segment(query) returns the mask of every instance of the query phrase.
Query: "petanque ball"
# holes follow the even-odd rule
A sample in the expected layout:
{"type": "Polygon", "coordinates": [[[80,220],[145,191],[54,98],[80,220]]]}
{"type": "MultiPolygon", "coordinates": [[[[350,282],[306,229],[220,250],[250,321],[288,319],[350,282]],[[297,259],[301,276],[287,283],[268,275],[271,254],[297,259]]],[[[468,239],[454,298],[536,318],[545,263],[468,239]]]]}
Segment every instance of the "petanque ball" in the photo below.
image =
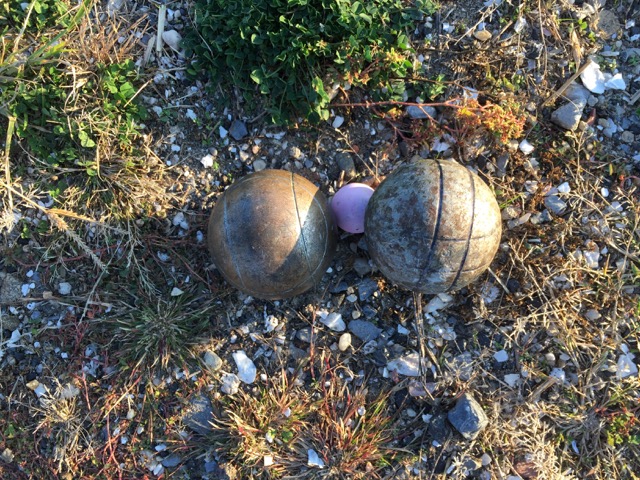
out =
{"type": "Polygon", "coordinates": [[[501,216],[498,204],[490,188],[474,173],[452,160],[419,160],[396,169],[380,184],[369,202],[365,219],[365,236],[370,255],[382,274],[394,283],[412,291],[433,294],[456,290],[472,282],[488,268],[497,251],[501,236],[501,216]]]}
{"type": "Polygon", "coordinates": [[[229,187],[217,202],[210,217],[208,229],[208,245],[214,263],[226,280],[240,290],[258,298],[273,300],[291,297],[306,291],[318,283],[332,260],[336,246],[336,232],[326,199],[320,190],[313,183],[298,175],[284,170],[264,170],[246,176],[229,187]]]}

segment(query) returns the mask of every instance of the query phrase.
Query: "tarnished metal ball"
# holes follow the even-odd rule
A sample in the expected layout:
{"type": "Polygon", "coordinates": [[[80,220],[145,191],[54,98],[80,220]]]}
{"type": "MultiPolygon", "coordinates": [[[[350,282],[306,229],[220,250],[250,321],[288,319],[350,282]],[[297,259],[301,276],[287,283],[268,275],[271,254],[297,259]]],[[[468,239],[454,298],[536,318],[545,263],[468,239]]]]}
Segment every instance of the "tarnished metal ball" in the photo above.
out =
{"type": "Polygon", "coordinates": [[[336,249],[336,235],[333,220],[325,197],[315,185],[301,176],[282,170],[264,170],[247,176],[236,182],[226,190],[213,209],[208,226],[208,244],[214,263],[227,281],[240,290],[258,298],[274,300],[294,296],[310,289],[319,281],[331,262],[336,249]]]}
{"type": "Polygon", "coordinates": [[[370,200],[365,217],[365,235],[370,255],[384,276],[396,284],[413,291],[434,294],[456,290],[470,283],[488,268],[497,251],[501,236],[501,216],[499,207],[491,190],[477,175],[452,160],[419,160],[395,170],[381,183],[370,200]]]}

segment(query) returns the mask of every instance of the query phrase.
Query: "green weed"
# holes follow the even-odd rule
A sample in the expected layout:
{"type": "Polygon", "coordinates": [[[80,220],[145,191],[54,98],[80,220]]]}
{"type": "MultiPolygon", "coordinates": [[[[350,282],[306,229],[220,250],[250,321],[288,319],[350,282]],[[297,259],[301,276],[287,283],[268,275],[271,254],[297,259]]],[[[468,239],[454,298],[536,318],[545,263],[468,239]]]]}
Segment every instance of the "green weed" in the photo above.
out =
{"type": "Polygon", "coordinates": [[[408,57],[411,47],[408,36],[416,21],[436,10],[431,0],[420,0],[411,5],[403,0],[377,0],[368,2],[337,0],[243,0],[231,3],[221,0],[196,0],[195,5],[195,28],[187,35],[185,45],[189,53],[196,54],[189,70],[192,74],[208,72],[214,81],[230,73],[230,79],[242,92],[249,102],[260,96],[274,123],[290,123],[300,116],[312,121],[326,120],[329,116],[330,88],[336,83],[365,87],[375,95],[388,97],[404,92],[404,79],[413,66],[408,57]]]}

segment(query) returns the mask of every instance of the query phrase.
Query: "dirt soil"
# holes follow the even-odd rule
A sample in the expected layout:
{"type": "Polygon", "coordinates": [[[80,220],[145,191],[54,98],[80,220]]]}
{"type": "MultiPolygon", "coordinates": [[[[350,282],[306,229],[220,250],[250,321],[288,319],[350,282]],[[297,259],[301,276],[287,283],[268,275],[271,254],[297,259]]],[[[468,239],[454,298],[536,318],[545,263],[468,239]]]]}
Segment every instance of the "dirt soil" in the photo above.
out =
{"type": "MultiPolygon", "coordinates": [[[[165,43],[160,54],[146,46],[155,40],[158,10],[154,3],[123,1],[117,13],[122,35],[136,39],[131,55],[150,80],[139,96],[152,114],[144,130],[149,151],[149,169],[161,172],[168,199],[150,215],[119,224],[117,231],[86,223],[75,231],[90,248],[88,253],[67,236],[22,237],[17,229],[5,232],[0,247],[0,416],[0,476],[5,479],[156,478],[313,478],[640,479],[640,382],[637,369],[640,304],[640,4],[633,0],[533,2],[442,2],[439,12],[416,27],[415,56],[432,79],[442,74],[443,91],[431,119],[413,118],[407,108],[419,100],[410,98],[393,113],[366,103],[366,92],[339,90],[329,123],[290,129],[271,125],[234,91],[210,88],[216,79],[192,79],[184,73],[189,60],[165,43]],[[346,182],[378,184],[397,167],[420,158],[453,159],[479,175],[495,193],[504,222],[500,246],[490,269],[461,290],[438,295],[417,295],[389,283],[372,262],[363,235],[340,232],[336,256],[316,289],[283,301],[262,301],[234,289],[218,272],[207,251],[207,220],[226,187],[259,169],[285,169],[311,180],[329,199],[346,182]],[[503,142],[483,130],[466,128],[443,102],[477,95],[480,105],[518,103],[526,120],[522,135],[503,142]],[[605,74],[621,74],[624,85],[586,94],[572,131],[557,124],[558,108],[576,101],[565,82],[591,58],[605,74]],[[239,369],[242,350],[258,374],[250,383],[239,369]],[[456,405],[470,401],[462,417],[472,434],[456,424],[456,405]],[[177,343],[147,343],[155,331],[177,343]],[[366,434],[348,430],[357,423],[366,434]]],[[[189,29],[188,2],[171,2],[164,31],[189,29]]],[[[21,204],[19,215],[34,222],[43,215],[33,205],[21,204]]]]}

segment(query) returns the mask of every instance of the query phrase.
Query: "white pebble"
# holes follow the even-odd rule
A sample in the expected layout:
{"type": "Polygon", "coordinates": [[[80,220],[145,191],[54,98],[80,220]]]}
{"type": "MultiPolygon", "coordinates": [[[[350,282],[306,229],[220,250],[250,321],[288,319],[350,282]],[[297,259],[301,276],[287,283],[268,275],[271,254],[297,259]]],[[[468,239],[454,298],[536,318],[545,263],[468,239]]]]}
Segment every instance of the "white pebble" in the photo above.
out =
{"type": "Polygon", "coordinates": [[[520,148],[521,152],[527,155],[533,152],[535,148],[527,139],[521,141],[519,145],[519,150],[520,148]]]}
{"type": "Polygon", "coordinates": [[[58,292],[62,295],[67,295],[71,293],[72,287],[70,283],[66,282],[61,282],[58,287],[58,292]]]}
{"type": "Polygon", "coordinates": [[[325,316],[320,318],[320,322],[330,328],[331,330],[341,332],[346,329],[346,325],[343,319],[342,320],[342,315],[338,313],[332,312],[325,316]]]}
{"type": "Polygon", "coordinates": [[[519,382],[520,378],[521,378],[519,374],[508,374],[504,376],[504,380],[507,385],[513,388],[519,382]]]}
{"type": "Polygon", "coordinates": [[[205,155],[200,161],[202,165],[206,168],[211,168],[214,164],[214,157],[210,154],[205,155]]]}
{"type": "Polygon", "coordinates": [[[170,294],[172,297],[176,297],[181,295],[185,292],[184,291],[174,286],[170,294]]]}
{"type": "Polygon", "coordinates": [[[232,355],[238,369],[238,378],[244,383],[248,384],[252,384],[255,380],[257,374],[257,370],[255,365],[253,362],[246,354],[242,349],[233,353],[232,355]]]}
{"type": "Polygon", "coordinates": [[[337,129],[341,127],[344,122],[344,117],[340,116],[336,116],[333,121],[332,123],[332,127],[337,129]]]}
{"type": "Polygon", "coordinates": [[[509,357],[507,352],[504,349],[499,351],[494,354],[494,357],[497,362],[502,363],[507,361],[509,357]]]}
{"type": "Polygon", "coordinates": [[[339,340],[338,347],[340,351],[345,351],[351,346],[352,338],[350,333],[345,333],[343,334],[342,334],[339,340]]]}
{"type": "Polygon", "coordinates": [[[312,449],[308,449],[307,454],[308,452],[308,461],[307,465],[311,467],[325,468],[325,464],[324,462],[319,456],[316,451],[312,449]]]}
{"type": "Polygon", "coordinates": [[[162,38],[165,43],[176,52],[180,52],[180,44],[182,40],[181,34],[175,30],[167,30],[162,33],[162,38]]]}

